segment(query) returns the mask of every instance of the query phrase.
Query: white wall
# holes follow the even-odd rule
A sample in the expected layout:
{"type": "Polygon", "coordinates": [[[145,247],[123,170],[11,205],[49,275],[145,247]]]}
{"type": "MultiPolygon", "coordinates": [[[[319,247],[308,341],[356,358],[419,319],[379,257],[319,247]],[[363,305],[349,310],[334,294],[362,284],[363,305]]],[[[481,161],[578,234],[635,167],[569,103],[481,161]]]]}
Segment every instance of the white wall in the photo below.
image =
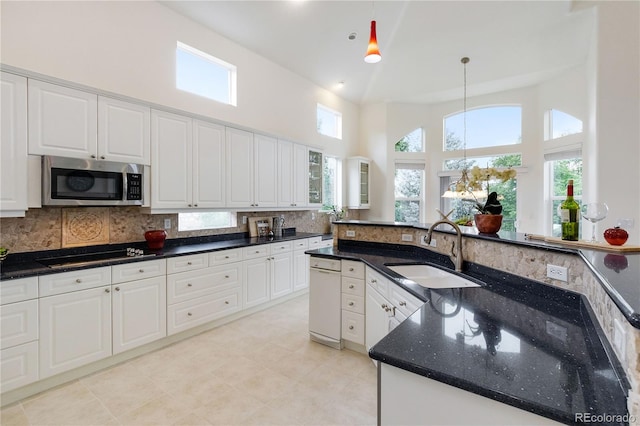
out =
{"type": "Polygon", "coordinates": [[[3,64],[115,93],[209,117],[221,121],[279,136],[295,141],[324,148],[326,153],[343,157],[355,154],[358,138],[359,108],[289,71],[154,2],[149,1],[49,2],[1,2],[1,60],[3,64]],[[178,40],[238,66],[238,107],[232,107],[175,89],[175,48],[178,40]],[[343,141],[319,135],[316,130],[316,105],[318,101],[343,113],[343,141]]]}

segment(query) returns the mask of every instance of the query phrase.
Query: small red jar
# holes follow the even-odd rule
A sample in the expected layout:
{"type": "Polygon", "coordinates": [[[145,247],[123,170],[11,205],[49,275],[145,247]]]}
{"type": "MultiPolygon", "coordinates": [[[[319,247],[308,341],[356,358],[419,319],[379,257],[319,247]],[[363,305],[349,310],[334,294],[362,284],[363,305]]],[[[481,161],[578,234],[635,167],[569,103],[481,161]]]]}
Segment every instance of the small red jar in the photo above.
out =
{"type": "Polygon", "coordinates": [[[145,232],[144,236],[147,242],[148,248],[152,250],[159,250],[163,248],[165,240],[167,235],[164,230],[150,230],[145,232]]]}

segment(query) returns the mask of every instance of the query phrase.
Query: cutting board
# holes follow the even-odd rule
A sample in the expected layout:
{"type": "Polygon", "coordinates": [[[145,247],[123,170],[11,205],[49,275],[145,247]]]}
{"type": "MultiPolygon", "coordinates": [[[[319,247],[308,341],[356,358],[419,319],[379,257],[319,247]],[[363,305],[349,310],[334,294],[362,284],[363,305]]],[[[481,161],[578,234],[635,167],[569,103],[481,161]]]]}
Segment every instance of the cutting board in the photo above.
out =
{"type": "Polygon", "coordinates": [[[553,237],[531,234],[525,234],[525,238],[532,240],[539,240],[554,244],[579,248],[586,248],[596,250],[601,250],[617,252],[640,252],[640,246],[630,245],[614,246],[604,242],[576,241],[567,241],[557,237],[553,237]]]}
{"type": "Polygon", "coordinates": [[[249,217],[248,220],[249,229],[250,237],[259,237],[257,223],[265,221],[267,223],[269,230],[271,227],[271,222],[272,218],[270,217],[249,217]]]}

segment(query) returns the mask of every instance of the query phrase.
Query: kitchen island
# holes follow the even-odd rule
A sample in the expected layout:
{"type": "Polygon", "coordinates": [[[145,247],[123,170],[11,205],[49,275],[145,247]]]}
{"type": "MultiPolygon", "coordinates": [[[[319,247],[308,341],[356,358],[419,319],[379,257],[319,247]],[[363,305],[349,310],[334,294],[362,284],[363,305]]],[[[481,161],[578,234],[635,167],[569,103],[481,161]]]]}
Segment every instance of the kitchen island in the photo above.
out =
{"type": "Polygon", "coordinates": [[[441,266],[454,267],[448,257],[423,248],[398,244],[347,241],[340,239],[337,246],[308,252],[313,256],[360,260],[424,302],[423,306],[391,332],[370,350],[369,356],[379,362],[379,419],[382,423],[493,424],[497,421],[514,421],[495,415],[517,408],[527,423],[537,422],[526,416],[530,413],[566,424],[582,423],[588,418],[602,420],[600,424],[626,424],[629,420],[626,397],[629,384],[585,296],[467,261],[463,269],[466,276],[483,284],[476,288],[431,290],[403,278],[389,269],[387,264],[426,261],[441,266]],[[453,399],[446,405],[440,397],[449,394],[453,399]],[[407,383],[406,377],[421,384],[416,387],[407,383]],[[464,394],[480,399],[474,401],[460,398],[464,394]]]}

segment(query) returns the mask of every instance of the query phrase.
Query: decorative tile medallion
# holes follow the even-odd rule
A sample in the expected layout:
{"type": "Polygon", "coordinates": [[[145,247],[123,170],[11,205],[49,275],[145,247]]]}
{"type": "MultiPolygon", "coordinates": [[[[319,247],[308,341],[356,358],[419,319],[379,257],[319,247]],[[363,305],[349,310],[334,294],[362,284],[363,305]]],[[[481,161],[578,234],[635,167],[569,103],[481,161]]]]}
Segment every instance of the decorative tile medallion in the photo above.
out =
{"type": "Polygon", "coordinates": [[[109,208],[80,208],[78,209],[62,209],[62,247],[73,247],[90,245],[109,244],[109,208]]]}

